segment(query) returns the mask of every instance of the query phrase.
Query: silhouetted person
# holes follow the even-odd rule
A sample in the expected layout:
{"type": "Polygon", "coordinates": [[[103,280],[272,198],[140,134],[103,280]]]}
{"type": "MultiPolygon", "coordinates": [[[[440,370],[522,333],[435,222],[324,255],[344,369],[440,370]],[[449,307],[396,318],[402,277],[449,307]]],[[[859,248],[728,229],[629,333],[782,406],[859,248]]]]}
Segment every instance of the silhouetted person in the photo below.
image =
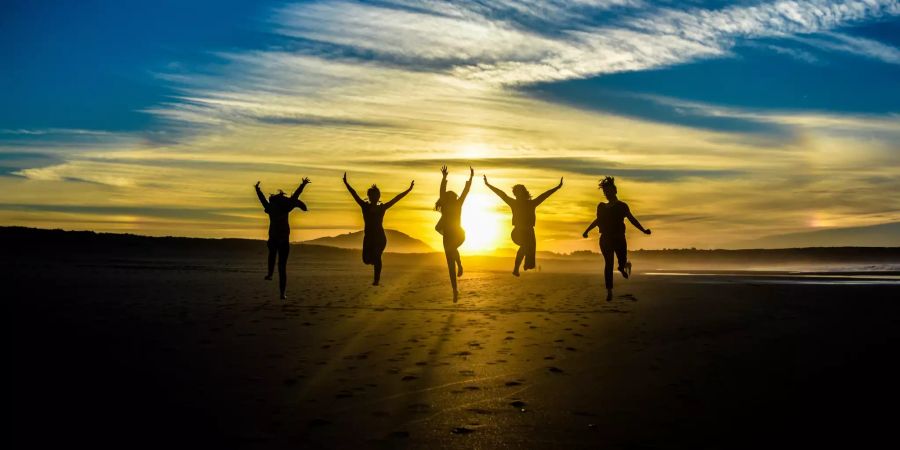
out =
{"type": "Polygon", "coordinates": [[[615,255],[618,261],[618,269],[625,279],[630,277],[632,265],[627,259],[627,243],[625,237],[625,228],[624,219],[628,219],[636,228],[648,235],[651,234],[651,230],[643,228],[639,222],[632,214],[627,204],[617,199],[617,190],[613,177],[607,177],[600,181],[599,186],[610,203],[601,202],[597,205],[596,218],[583,233],[583,237],[587,238],[589,233],[594,227],[598,227],[601,233],[599,243],[604,260],[604,278],[607,291],[607,301],[611,301],[613,282],[613,256],[615,255]]]}
{"type": "Polygon", "coordinates": [[[387,241],[383,225],[383,219],[386,211],[409,193],[414,188],[414,181],[412,181],[409,188],[386,203],[379,203],[380,191],[374,183],[367,191],[368,201],[363,201],[347,181],[347,175],[345,171],[343,178],[343,182],[354,199],[361,208],[364,220],[364,232],[362,258],[365,264],[374,266],[374,278],[373,285],[379,285],[382,266],[382,255],[385,249],[387,241]]]}
{"type": "Polygon", "coordinates": [[[446,190],[448,170],[446,165],[441,168],[442,179],[440,186],[440,195],[434,209],[441,212],[441,217],[435,229],[443,235],[443,243],[451,285],[453,290],[453,298],[454,304],[458,299],[457,278],[463,275],[463,268],[458,249],[465,240],[465,232],[461,225],[461,210],[464,202],[469,192],[474,174],[474,170],[470,166],[470,176],[459,198],[455,192],[446,190]]]}
{"type": "Polygon", "coordinates": [[[258,197],[270,219],[268,246],[268,271],[265,279],[271,281],[277,256],[278,261],[280,298],[286,300],[286,268],[290,247],[289,237],[290,233],[289,214],[295,207],[299,207],[302,211],[307,211],[307,206],[298,199],[306,185],[310,183],[309,178],[303,178],[302,182],[290,197],[287,197],[283,191],[270,195],[268,201],[260,189],[260,183],[256,182],[255,189],[258,197]]]}
{"type": "Polygon", "coordinates": [[[485,174],[484,181],[487,186],[506,203],[510,206],[513,215],[512,219],[513,229],[511,235],[513,242],[519,246],[516,256],[514,269],[512,275],[520,276],[519,269],[524,257],[524,270],[534,269],[536,265],[536,239],[534,229],[536,218],[536,207],[563,186],[563,181],[561,177],[559,185],[543,193],[533,200],[526,187],[520,184],[513,186],[512,191],[515,198],[511,198],[503,191],[489,184],[485,174]]]}

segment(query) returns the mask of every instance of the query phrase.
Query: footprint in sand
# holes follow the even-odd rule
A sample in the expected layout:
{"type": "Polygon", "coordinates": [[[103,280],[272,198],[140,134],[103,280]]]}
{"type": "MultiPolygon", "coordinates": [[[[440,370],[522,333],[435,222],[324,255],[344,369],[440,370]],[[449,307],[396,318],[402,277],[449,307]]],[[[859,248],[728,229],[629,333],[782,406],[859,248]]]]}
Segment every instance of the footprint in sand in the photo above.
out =
{"type": "Polygon", "coordinates": [[[421,413],[427,412],[431,410],[431,406],[427,404],[421,403],[414,403],[416,404],[411,404],[408,406],[408,410],[412,412],[416,412],[421,413]]]}
{"type": "Polygon", "coordinates": [[[418,379],[419,377],[412,375],[407,375],[403,377],[400,379],[403,381],[410,381],[418,379]]]}
{"type": "Polygon", "coordinates": [[[561,373],[565,372],[561,369],[554,366],[550,366],[549,368],[548,366],[548,371],[552,373],[561,373]]]}
{"type": "Polygon", "coordinates": [[[505,386],[509,387],[520,386],[522,383],[518,381],[509,381],[505,383],[505,386]]]}

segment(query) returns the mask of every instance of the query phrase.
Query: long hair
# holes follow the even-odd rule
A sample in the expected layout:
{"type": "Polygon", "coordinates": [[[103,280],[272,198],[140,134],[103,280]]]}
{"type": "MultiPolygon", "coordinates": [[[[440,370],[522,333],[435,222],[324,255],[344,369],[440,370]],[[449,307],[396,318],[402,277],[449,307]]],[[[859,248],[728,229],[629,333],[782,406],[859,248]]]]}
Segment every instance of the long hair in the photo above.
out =
{"type": "Polygon", "coordinates": [[[447,191],[435,202],[435,211],[441,211],[444,206],[451,202],[458,200],[457,194],[453,191],[447,191]]]}
{"type": "Polygon", "coordinates": [[[608,176],[602,179],[599,183],[599,188],[605,192],[610,192],[608,193],[617,194],[617,190],[614,177],[608,176]]]}
{"type": "Polygon", "coordinates": [[[512,190],[513,194],[516,198],[520,198],[531,199],[531,195],[525,186],[521,184],[516,184],[518,185],[513,186],[512,190]]]}

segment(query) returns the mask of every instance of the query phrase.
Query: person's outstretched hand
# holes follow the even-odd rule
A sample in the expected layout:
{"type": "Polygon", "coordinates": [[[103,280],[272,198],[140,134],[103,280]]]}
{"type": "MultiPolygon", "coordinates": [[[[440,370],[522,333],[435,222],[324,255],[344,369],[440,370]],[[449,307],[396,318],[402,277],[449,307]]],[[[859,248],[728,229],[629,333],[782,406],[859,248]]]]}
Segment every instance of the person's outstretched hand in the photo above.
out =
{"type": "Polygon", "coordinates": [[[302,184],[307,184],[311,183],[310,179],[308,177],[304,177],[302,180],[302,184]]]}
{"type": "Polygon", "coordinates": [[[586,231],[582,234],[583,238],[587,238],[589,237],[589,233],[586,231]]]}
{"type": "Polygon", "coordinates": [[[561,177],[560,180],[558,187],[560,187],[560,189],[563,185],[563,177],[561,177]]]}
{"type": "Polygon", "coordinates": [[[651,234],[651,230],[649,229],[645,229],[644,232],[645,234],[649,235],[651,234]]]}
{"type": "Polygon", "coordinates": [[[443,165],[441,169],[441,173],[445,179],[448,175],[448,169],[446,165],[443,165]]]}
{"type": "Polygon", "coordinates": [[[487,174],[483,175],[484,183],[487,185],[489,185],[489,183],[487,179],[486,175],[487,174]]]}
{"type": "Polygon", "coordinates": [[[254,187],[257,189],[259,189],[260,183],[260,181],[257,181],[254,187]]]}
{"type": "Polygon", "coordinates": [[[474,176],[474,170],[470,165],[470,181],[474,176]]]}
{"type": "Polygon", "coordinates": [[[347,172],[344,172],[342,180],[346,183],[347,181],[347,172]]]}
{"type": "Polygon", "coordinates": [[[412,180],[409,187],[409,190],[412,190],[414,186],[414,180],[412,180]]]}

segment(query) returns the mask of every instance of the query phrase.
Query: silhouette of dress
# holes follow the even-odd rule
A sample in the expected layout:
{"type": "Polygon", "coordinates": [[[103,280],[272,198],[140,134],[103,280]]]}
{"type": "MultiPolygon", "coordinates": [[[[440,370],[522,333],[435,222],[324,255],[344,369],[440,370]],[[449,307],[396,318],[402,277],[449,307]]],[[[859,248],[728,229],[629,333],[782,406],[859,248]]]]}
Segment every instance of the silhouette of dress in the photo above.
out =
{"type": "Polygon", "coordinates": [[[374,276],[373,285],[379,285],[382,266],[381,258],[386,246],[387,240],[383,224],[385,212],[409,193],[413,188],[415,182],[411,182],[410,187],[396,196],[385,204],[377,202],[380,197],[380,190],[374,185],[368,190],[370,202],[362,200],[347,180],[345,172],[343,181],[348,191],[361,209],[364,221],[364,231],[362,257],[364,264],[374,265],[374,276]]]}
{"type": "Polygon", "coordinates": [[[388,208],[385,204],[373,204],[362,202],[359,206],[361,207],[364,220],[364,233],[362,255],[363,262],[368,265],[373,265],[380,260],[381,256],[386,248],[387,240],[383,225],[383,221],[385,213],[388,208]]]}
{"type": "MultiPolygon", "coordinates": [[[[472,182],[471,178],[466,183],[463,191],[458,199],[441,204],[441,217],[435,228],[443,237],[443,244],[445,248],[457,248],[463,244],[466,238],[465,231],[461,225],[461,212],[463,204],[469,192],[472,182]]],[[[440,192],[441,199],[445,196],[447,180],[443,179],[441,183],[440,192]]]]}

